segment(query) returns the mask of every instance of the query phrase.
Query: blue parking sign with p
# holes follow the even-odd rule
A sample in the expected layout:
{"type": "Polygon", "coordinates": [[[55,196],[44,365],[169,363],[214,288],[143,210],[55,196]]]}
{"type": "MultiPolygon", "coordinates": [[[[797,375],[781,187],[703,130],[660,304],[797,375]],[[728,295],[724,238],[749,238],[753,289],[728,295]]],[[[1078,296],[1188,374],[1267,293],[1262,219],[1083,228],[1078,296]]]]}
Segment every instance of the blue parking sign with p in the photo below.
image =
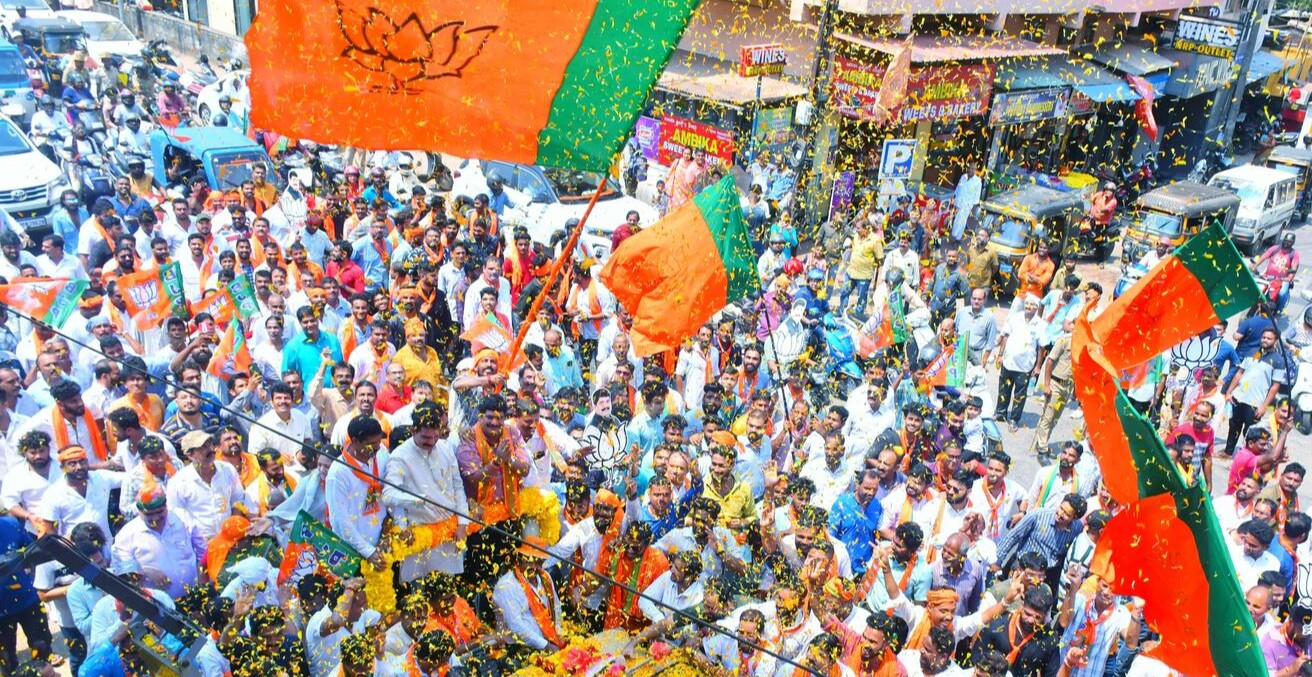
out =
{"type": "Polygon", "coordinates": [[[880,179],[910,179],[913,167],[916,144],[916,139],[889,139],[884,141],[880,169],[880,179]]]}

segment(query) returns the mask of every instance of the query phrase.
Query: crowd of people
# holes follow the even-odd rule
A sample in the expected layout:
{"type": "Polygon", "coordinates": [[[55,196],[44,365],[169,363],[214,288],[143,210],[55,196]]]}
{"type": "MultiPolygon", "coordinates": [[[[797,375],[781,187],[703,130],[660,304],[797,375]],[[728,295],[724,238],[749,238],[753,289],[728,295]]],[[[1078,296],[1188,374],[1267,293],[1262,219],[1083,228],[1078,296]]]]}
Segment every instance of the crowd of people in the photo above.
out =
{"type": "MultiPolygon", "coordinates": [[[[13,311],[0,313],[0,555],[52,533],[203,631],[197,665],[203,675],[509,675],[600,631],[624,630],[626,656],[663,648],[706,675],[949,675],[1075,677],[1172,674],[1140,653],[1157,642],[1139,603],[1116,595],[1089,567],[1100,533],[1119,508],[1101,487],[1097,461],[1080,432],[1053,437],[1063,413],[1076,415],[1069,340],[1076,316],[1104,308],[1111,296],[1040,242],[1017,268],[1015,300],[996,298],[998,263],[987,232],[946,204],[911,199],[857,206],[809,235],[761,205],[760,296],[719,313],[676,351],[638,358],[629,335],[634,319],[599,280],[600,262],[573,254],[559,279],[547,278],[561,243],[536,243],[511,218],[511,199],[494,179],[485,195],[448,196],[399,167],[375,166],[319,191],[277,187],[264,167],[233,194],[192,193],[151,205],[142,187],[121,179],[115,196],[86,206],[70,191],[37,257],[12,232],[0,236],[0,277],[88,279],[76,311],[57,328],[13,311]],[[260,312],[247,320],[201,312],[142,328],[132,321],[119,279],[175,260],[180,264],[185,297],[197,308],[243,275],[254,289],[260,312]],[[814,341],[823,327],[844,321],[868,334],[887,311],[925,326],[860,360],[861,382],[845,393],[809,376],[825,357],[814,341]],[[297,523],[320,523],[349,565],[304,559],[297,523]],[[970,373],[962,387],[947,387],[927,374],[958,342],[964,334],[970,373]],[[1003,446],[994,419],[1015,435],[1038,416],[1032,444],[1003,446]],[[249,362],[222,340],[230,322],[244,335],[249,362]],[[1040,461],[1034,477],[1011,476],[1020,456],[1040,461]],[[781,351],[779,333],[803,336],[802,351],[781,351]],[[499,348],[524,329],[522,356],[499,348]],[[280,229],[266,212],[305,215],[280,229]]],[[[1309,610],[1291,603],[1312,520],[1299,507],[1305,466],[1289,460],[1291,354],[1312,342],[1312,316],[1281,334],[1266,306],[1247,319],[1199,338],[1220,346],[1215,364],[1182,365],[1163,355],[1124,379],[1131,400],[1157,425],[1183,476],[1210,489],[1272,676],[1307,675],[1309,610]],[[1216,458],[1232,458],[1228,475],[1212,468],[1216,458]]],[[[134,611],[57,562],[10,574],[0,591],[0,666],[7,675],[45,675],[65,660],[82,676],[151,674],[151,660],[134,636],[134,611]]],[[[685,157],[662,200],[676,210],[708,170],[704,158],[685,157]]],[[[615,233],[614,248],[646,227],[632,217],[615,233]]]]}

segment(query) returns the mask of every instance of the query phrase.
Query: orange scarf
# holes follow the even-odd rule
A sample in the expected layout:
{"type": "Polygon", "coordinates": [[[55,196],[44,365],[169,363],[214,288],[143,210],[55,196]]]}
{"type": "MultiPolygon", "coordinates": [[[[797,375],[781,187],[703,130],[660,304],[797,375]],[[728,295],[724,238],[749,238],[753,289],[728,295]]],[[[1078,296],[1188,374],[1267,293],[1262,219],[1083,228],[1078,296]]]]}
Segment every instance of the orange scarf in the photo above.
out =
{"type": "Polygon", "coordinates": [[[342,354],[349,359],[350,355],[359,344],[359,332],[355,323],[354,319],[349,319],[342,333],[342,354]]]}
{"type": "Polygon", "coordinates": [[[1006,486],[1005,479],[1000,482],[1002,486],[1002,494],[995,499],[992,493],[991,489],[986,480],[983,492],[989,507],[989,513],[988,526],[990,538],[996,540],[1000,532],[1000,526],[999,522],[1000,510],[1006,501],[1007,487],[1006,486]]]}
{"type": "MultiPolygon", "coordinates": [[[[477,501],[484,509],[484,519],[486,523],[493,524],[518,517],[519,513],[519,500],[518,495],[519,483],[518,478],[511,477],[510,468],[497,463],[501,474],[501,484],[503,500],[500,504],[495,501],[494,488],[487,477],[478,483],[477,501]]],[[[481,424],[475,424],[473,431],[475,446],[481,461],[485,465],[493,461],[494,455],[492,445],[487,441],[481,424]]],[[[508,445],[513,445],[513,439],[503,429],[503,439],[508,445]]]]}
{"type": "Polygon", "coordinates": [[[909,634],[905,647],[908,649],[921,650],[928,635],[931,627],[929,607],[950,605],[954,611],[960,597],[956,592],[948,590],[932,590],[928,593],[926,608],[919,621],[909,634]]]}
{"type": "Polygon", "coordinates": [[[1017,612],[1012,615],[1008,625],[1008,640],[1012,647],[1011,651],[1007,655],[1007,661],[1014,665],[1019,657],[1020,652],[1023,648],[1033,637],[1035,633],[1033,629],[1022,638],[1018,638],[1021,613],[1017,612]]]}
{"type": "MultiPolygon", "coordinates": [[[[267,476],[261,474],[255,481],[257,492],[257,500],[259,513],[262,515],[268,511],[268,503],[272,490],[272,485],[267,476]]],[[[285,497],[290,497],[291,493],[295,491],[296,485],[296,481],[294,477],[290,475],[284,475],[285,489],[282,490],[285,497]]]]}
{"type": "Polygon", "coordinates": [[[352,469],[352,474],[367,485],[365,503],[362,514],[368,515],[377,513],[381,507],[382,484],[379,478],[380,474],[378,464],[377,451],[371,462],[371,474],[365,474],[363,464],[349,453],[341,453],[341,459],[352,469]]]}
{"type": "Polygon", "coordinates": [[[567,644],[561,637],[554,619],[556,596],[554,585],[549,577],[539,571],[536,576],[544,588],[548,599],[544,602],[520,570],[516,567],[514,574],[522,588],[528,603],[531,614],[542,632],[545,639],[558,647],[563,647],[567,644]]]}
{"type": "Polygon", "coordinates": [[[129,394],[125,399],[137,414],[143,427],[153,431],[157,431],[161,428],[163,420],[162,411],[162,407],[159,415],[156,414],[153,407],[154,401],[149,393],[144,393],[140,401],[129,394]]]}
{"type": "MultiPolygon", "coordinates": [[[[599,557],[598,568],[609,573],[610,578],[642,592],[669,569],[668,558],[659,550],[649,547],[637,563],[621,552],[609,552],[604,559],[599,557]]],[[[638,594],[613,584],[608,595],[604,625],[604,629],[621,628],[634,632],[648,626],[649,622],[638,608],[638,594]]]]}
{"type": "Polygon", "coordinates": [[[483,625],[467,602],[463,598],[457,597],[450,615],[445,618],[431,612],[424,630],[442,630],[447,632],[452,638],[457,647],[465,645],[472,641],[479,635],[483,625]]]}
{"type": "MultiPolygon", "coordinates": [[[[109,457],[105,440],[89,411],[85,409],[81,419],[88,429],[91,440],[92,454],[95,462],[104,463],[109,457]]],[[[59,407],[55,406],[52,413],[52,420],[55,444],[57,449],[62,449],[70,445],[69,425],[59,407]]]]}
{"type": "MultiPolygon", "coordinates": [[[[602,307],[599,301],[596,280],[589,280],[587,288],[575,287],[575,293],[571,295],[569,308],[577,313],[582,300],[581,296],[586,293],[588,297],[588,316],[598,316],[602,314],[602,307]]],[[[602,320],[595,320],[579,321],[580,330],[584,324],[590,324],[596,331],[600,331],[602,327],[602,320]]]]}
{"type": "Polygon", "coordinates": [[[877,659],[873,667],[868,670],[862,667],[861,654],[860,648],[851,652],[846,664],[858,677],[897,677],[903,673],[895,655],[886,646],[877,659]]]}

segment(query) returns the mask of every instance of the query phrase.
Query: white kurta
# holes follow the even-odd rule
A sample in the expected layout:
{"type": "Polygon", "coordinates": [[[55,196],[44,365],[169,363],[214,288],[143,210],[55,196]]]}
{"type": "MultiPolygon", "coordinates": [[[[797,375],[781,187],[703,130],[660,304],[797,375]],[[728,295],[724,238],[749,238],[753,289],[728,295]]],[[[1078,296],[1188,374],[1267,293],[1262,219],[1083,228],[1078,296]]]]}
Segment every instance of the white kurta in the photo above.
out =
{"type": "MultiPolygon", "coordinates": [[[[435,503],[453,508],[462,515],[469,515],[468,502],[451,439],[440,440],[427,454],[411,438],[395,450],[388,461],[383,474],[387,482],[383,490],[383,501],[398,524],[404,527],[442,522],[452,516],[452,512],[420,499],[416,495],[429,499],[435,503]],[[408,493],[393,488],[392,483],[412,492],[408,493]]],[[[464,572],[463,552],[453,540],[406,559],[401,565],[401,579],[408,582],[435,570],[455,575],[464,572]]],[[[457,524],[468,525],[468,518],[458,517],[457,524]]]]}

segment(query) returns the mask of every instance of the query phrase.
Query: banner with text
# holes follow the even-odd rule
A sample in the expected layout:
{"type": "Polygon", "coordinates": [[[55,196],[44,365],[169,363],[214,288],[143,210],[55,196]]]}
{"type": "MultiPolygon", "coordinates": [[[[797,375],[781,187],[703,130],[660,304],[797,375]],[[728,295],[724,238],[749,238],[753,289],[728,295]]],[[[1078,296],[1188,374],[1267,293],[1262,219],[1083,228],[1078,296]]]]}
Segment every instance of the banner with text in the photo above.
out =
{"type": "MultiPolygon", "coordinates": [[[[989,110],[994,72],[992,64],[979,64],[942,66],[914,66],[908,83],[906,101],[892,113],[892,120],[900,125],[925,120],[944,120],[981,115],[989,110]]],[[[852,118],[874,118],[874,108],[882,84],[885,67],[841,57],[834,59],[832,85],[838,114],[852,118]]]]}
{"type": "Polygon", "coordinates": [[[732,164],[735,150],[735,142],[733,132],[683,118],[666,116],[661,119],[658,163],[669,166],[680,156],[685,148],[699,149],[704,151],[708,159],[723,165],[732,164]]]}
{"type": "Polygon", "coordinates": [[[1061,118],[1066,116],[1071,91],[1069,87],[999,93],[995,96],[990,115],[990,126],[1018,124],[1048,119],[1061,118]]]}

